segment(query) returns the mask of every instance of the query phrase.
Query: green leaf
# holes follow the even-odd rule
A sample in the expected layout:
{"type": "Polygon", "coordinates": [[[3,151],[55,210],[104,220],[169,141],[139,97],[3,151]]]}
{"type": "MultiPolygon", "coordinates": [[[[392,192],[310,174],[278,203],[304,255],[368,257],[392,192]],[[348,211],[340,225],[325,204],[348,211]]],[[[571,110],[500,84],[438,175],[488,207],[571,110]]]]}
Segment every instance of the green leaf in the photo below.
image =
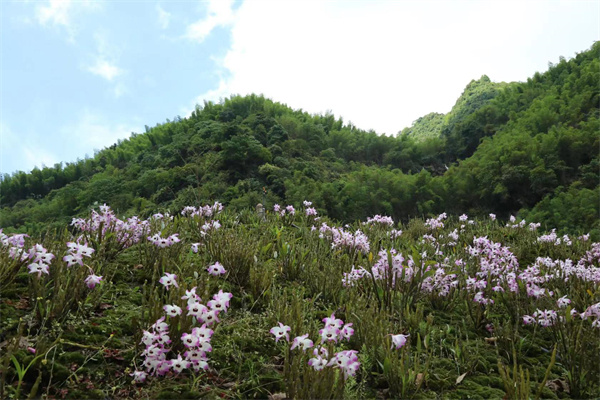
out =
{"type": "Polygon", "coordinates": [[[387,374],[391,372],[392,365],[390,360],[389,357],[386,357],[383,364],[383,370],[384,374],[387,374]]]}

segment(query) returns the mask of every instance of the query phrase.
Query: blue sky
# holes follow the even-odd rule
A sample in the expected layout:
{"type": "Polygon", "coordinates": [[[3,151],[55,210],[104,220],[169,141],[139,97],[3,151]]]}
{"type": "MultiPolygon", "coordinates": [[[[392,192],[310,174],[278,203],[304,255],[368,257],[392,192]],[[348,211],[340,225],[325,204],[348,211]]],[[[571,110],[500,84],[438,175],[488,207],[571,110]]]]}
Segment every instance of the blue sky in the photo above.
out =
{"type": "Polygon", "coordinates": [[[468,82],[486,73],[493,81],[524,81],[536,71],[546,71],[549,62],[558,62],[559,56],[572,57],[600,38],[600,1],[325,1],[90,1],[0,1],[0,172],[5,173],[74,161],[130,135],[178,115],[184,117],[205,99],[215,101],[232,94],[262,93],[271,99],[314,113],[330,111],[362,128],[392,135],[428,112],[448,112],[468,82]]]}

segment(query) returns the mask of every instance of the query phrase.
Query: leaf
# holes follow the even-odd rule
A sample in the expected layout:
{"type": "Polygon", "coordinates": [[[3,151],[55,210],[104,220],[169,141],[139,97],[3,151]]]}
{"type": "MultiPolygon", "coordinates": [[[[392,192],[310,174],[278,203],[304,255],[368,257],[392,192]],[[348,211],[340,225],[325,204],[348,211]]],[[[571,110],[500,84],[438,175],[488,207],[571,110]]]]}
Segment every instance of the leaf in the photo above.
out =
{"type": "Polygon", "coordinates": [[[387,357],[386,357],[383,364],[383,370],[384,374],[391,372],[391,360],[387,357]]]}
{"type": "Polygon", "coordinates": [[[20,364],[14,355],[11,355],[11,359],[13,363],[14,364],[16,369],[19,376],[21,376],[22,372],[22,368],[21,368],[20,364]]]}
{"type": "Polygon", "coordinates": [[[460,384],[463,380],[467,374],[468,373],[463,373],[463,374],[459,376],[456,380],[456,385],[460,384]]]}

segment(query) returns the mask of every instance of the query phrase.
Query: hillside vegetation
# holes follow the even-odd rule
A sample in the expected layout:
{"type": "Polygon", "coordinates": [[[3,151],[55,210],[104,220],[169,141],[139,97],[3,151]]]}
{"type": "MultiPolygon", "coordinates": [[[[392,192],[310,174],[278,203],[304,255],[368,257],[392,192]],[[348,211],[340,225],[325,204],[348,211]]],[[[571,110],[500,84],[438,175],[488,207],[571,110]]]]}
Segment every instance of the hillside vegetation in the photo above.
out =
{"type": "Polygon", "coordinates": [[[600,238],[599,136],[600,44],[596,43],[592,48],[569,60],[562,58],[545,73],[537,73],[525,82],[493,83],[486,75],[469,83],[449,114],[428,114],[394,137],[367,132],[330,115],[311,115],[257,95],[234,96],[216,104],[207,101],[187,118],[165,122],[98,152],[93,158],[3,176],[0,185],[0,228],[38,233],[50,226],[60,227],[74,216],[85,215],[93,204],[109,203],[118,214],[148,216],[157,211],[174,210],[217,200],[236,210],[253,207],[260,202],[269,206],[281,201],[296,205],[310,197],[319,211],[346,223],[377,214],[387,214],[400,221],[447,212],[455,214],[485,215],[492,212],[505,219],[514,214],[566,232],[591,232],[593,238],[600,238]]]}
{"type": "Polygon", "coordinates": [[[175,215],[162,214],[121,220],[104,204],[68,227],[37,237],[0,233],[0,398],[97,399],[244,399],[248,398],[341,399],[538,399],[597,398],[600,391],[600,340],[600,242],[593,243],[588,236],[558,235],[514,218],[506,226],[492,216],[482,219],[441,215],[400,224],[380,214],[344,227],[317,212],[308,201],[299,207],[274,205],[273,210],[232,212],[218,204],[184,208],[175,215]]]}

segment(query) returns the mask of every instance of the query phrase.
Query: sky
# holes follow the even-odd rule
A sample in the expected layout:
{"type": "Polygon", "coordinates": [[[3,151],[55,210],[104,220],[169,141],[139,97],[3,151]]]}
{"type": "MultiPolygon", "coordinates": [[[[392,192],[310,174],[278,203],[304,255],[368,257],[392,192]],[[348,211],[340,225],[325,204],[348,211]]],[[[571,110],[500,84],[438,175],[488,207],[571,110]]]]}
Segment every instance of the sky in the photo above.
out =
{"type": "Polygon", "coordinates": [[[562,56],[568,59],[590,48],[594,41],[600,40],[600,0],[558,1],[491,1],[477,0],[411,1],[221,0],[199,1],[91,1],[82,0],[16,1],[0,0],[0,174],[80,160],[109,145],[177,116],[186,117],[205,100],[217,102],[233,94],[262,94],[273,100],[314,114],[329,112],[362,129],[393,135],[429,112],[447,113],[470,81],[487,74],[492,81],[525,81],[537,71],[544,72],[562,56]]]}

